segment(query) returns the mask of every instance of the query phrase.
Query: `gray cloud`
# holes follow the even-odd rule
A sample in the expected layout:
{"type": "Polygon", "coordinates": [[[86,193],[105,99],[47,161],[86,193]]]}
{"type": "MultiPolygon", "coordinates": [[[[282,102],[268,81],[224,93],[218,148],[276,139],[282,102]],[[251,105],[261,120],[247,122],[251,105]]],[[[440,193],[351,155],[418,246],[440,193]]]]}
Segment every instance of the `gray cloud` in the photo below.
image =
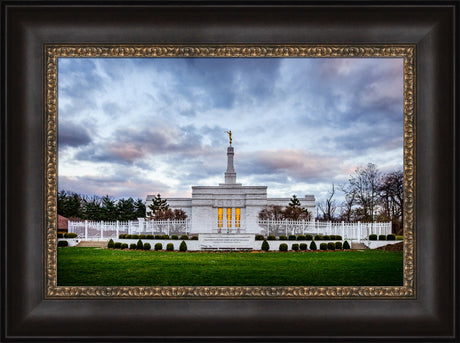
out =
{"type": "Polygon", "coordinates": [[[59,148],[64,148],[69,146],[74,147],[83,146],[87,145],[92,142],[90,133],[88,129],[81,125],[65,120],[63,120],[58,122],[58,136],[59,148]]]}

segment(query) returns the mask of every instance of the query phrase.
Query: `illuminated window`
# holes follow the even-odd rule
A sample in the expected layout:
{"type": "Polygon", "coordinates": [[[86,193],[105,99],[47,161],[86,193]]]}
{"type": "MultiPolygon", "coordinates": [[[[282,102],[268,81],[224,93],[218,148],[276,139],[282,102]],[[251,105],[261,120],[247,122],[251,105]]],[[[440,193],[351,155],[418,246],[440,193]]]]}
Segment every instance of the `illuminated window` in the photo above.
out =
{"type": "Polygon", "coordinates": [[[222,227],[223,225],[223,208],[218,208],[218,227],[222,227]]]}
{"type": "Polygon", "coordinates": [[[231,227],[231,220],[232,214],[232,210],[231,208],[227,208],[227,227],[231,227]]]}
{"type": "Polygon", "coordinates": [[[236,227],[240,227],[240,222],[241,210],[240,208],[236,208],[235,211],[235,225],[236,227]]]}

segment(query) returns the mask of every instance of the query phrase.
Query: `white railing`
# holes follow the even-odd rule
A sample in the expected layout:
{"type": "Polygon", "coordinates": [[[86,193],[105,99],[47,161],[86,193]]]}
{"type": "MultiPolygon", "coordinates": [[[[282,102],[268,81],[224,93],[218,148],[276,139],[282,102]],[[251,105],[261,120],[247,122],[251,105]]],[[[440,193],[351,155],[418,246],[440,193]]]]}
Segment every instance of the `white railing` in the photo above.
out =
{"type": "Polygon", "coordinates": [[[330,222],[308,221],[282,220],[259,220],[259,225],[262,229],[261,234],[266,235],[273,235],[277,236],[284,235],[286,236],[291,235],[307,234],[318,235],[340,235],[345,240],[367,240],[369,235],[373,234],[380,235],[386,235],[391,234],[391,222],[382,222],[366,223],[356,222],[352,223],[348,222],[330,222]]]}
{"type": "Polygon", "coordinates": [[[180,220],[152,220],[146,221],[142,219],[135,221],[114,221],[110,222],[106,221],[68,221],[68,232],[72,232],[77,234],[78,238],[82,239],[101,240],[105,240],[109,238],[118,238],[119,234],[131,234],[174,235],[190,234],[191,223],[190,219],[180,220]]]}

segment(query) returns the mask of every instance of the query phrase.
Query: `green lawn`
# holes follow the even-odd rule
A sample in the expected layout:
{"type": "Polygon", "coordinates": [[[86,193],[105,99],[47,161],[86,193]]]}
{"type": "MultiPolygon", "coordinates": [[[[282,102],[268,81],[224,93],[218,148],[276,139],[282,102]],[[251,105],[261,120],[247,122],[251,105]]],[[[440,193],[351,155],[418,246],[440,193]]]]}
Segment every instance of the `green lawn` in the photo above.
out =
{"type": "Polygon", "coordinates": [[[401,286],[403,281],[403,252],[390,252],[379,250],[320,252],[286,252],[250,253],[246,252],[220,253],[205,252],[193,253],[116,250],[89,248],[66,247],[58,249],[58,286],[65,286],[272,286],[401,286]]]}

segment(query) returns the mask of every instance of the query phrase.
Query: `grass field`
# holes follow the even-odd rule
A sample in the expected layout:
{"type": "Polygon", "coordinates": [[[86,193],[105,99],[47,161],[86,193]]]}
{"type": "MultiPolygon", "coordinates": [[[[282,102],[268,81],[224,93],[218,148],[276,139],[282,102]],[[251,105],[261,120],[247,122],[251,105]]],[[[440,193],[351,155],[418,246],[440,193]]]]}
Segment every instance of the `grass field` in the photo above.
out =
{"type": "Polygon", "coordinates": [[[376,250],[321,252],[286,252],[252,253],[248,252],[218,253],[207,252],[193,253],[116,250],[68,247],[58,249],[58,286],[65,286],[374,286],[378,285],[391,286],[403,285],[403,252],[391,252],[376,250]]]}

